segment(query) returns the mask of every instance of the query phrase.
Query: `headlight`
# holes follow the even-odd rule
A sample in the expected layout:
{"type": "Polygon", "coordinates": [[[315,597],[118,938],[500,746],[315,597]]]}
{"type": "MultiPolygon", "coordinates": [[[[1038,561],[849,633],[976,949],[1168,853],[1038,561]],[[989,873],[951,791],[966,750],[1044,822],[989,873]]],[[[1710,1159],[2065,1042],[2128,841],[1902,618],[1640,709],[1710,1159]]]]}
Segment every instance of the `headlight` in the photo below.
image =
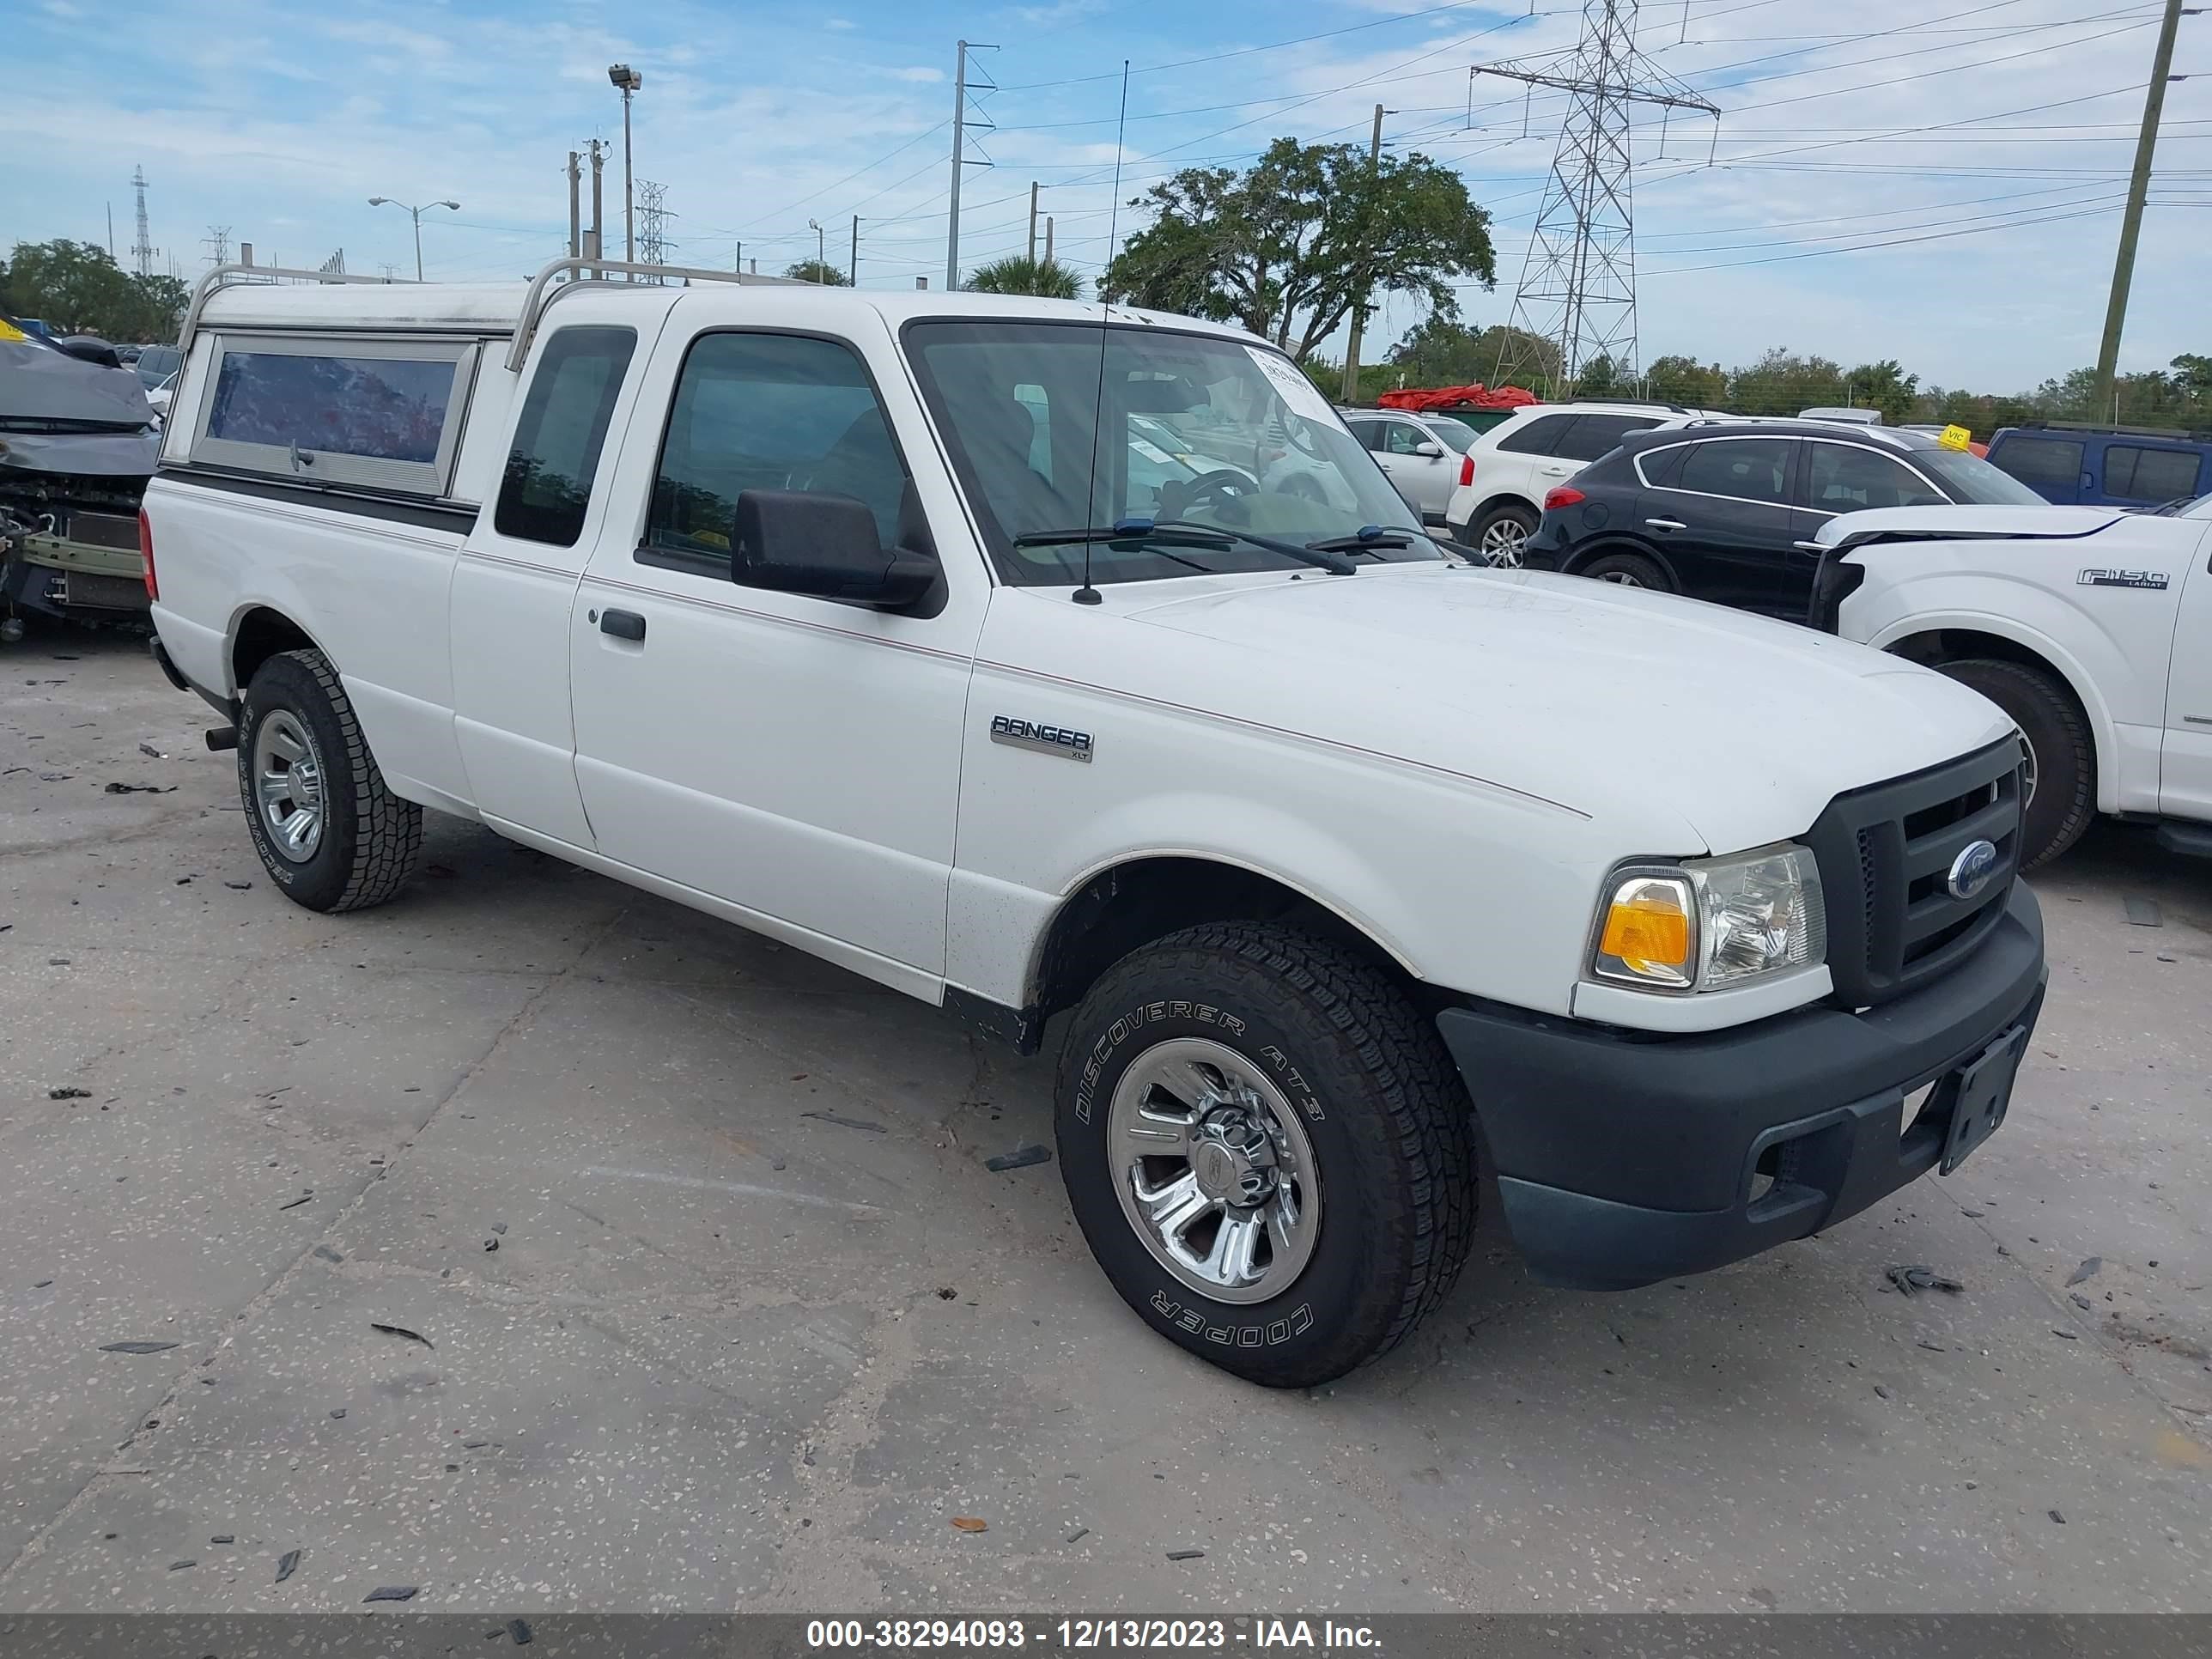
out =
{"type": "Polygon", "coordinates": [[[1595,928],[1589,971],[1600,980],[1676,993],[1725,988],[1772,973],[1814,966],[1825,958],[1825,912],[1817,866],[1808,848],[1784,843],[1725,859],[1692,861],[1675,866],[1629,866],[1616,872],[1609,883],[1595,928]]]}

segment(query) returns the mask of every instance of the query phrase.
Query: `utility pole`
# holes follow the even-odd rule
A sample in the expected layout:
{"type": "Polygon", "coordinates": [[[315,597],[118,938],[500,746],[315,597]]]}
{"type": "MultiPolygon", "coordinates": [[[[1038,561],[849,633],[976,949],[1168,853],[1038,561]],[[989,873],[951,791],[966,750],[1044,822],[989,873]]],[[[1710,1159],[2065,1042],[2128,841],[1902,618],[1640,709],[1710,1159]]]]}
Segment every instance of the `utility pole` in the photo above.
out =
{"type": "Polygon", "coordinates": [[[823,283],[826,266],[825,229],[818,221],[810,218],[807,228],[816,230],[817,237],[817,258],[815,263],[814,280],[817,284],[823,283]]]}
{"type": "MultiPolygon", "coordinates": [[[[961,40],[957,43],[955,112],[953,119],[946,268],[946,290],[956,291],[959,289],[958,252],[963,168],[969,164],[964,156],[964,134],[968,125],[969,53],[973,50],[996,50],[994,46],[961,40]]],[[[988,127],[988,121],[975,124],[988,127]]]]}
{"type": "Polygon", "coordinates": [[[1033,265],[1036,261],[1037,248],[1037,234],[1039,183],[1033,180],[1030,191],[1027,250],[1027,257],[1033,265]]]}
{"type": "MultiPolygon", "coordinates": [[[[1354,299],[1344,370],[1341,401],[1348,405],[1357,402],[1361,346],[1366,295],[1363,292],[1354,299]]],[[[1379,102],[1374,106],[1370,156],[1370,185],[1379,173],[1379,157],[1385,107],[1379,102]]]]}
{"type": "Polygon", "coordinates": [[[2182,0],[2167,0],[2158,40],[2125,207],[2097,368],[2095,404],[2100,410],[2114,401],[2117,365],[2148,188],[2179,21],[2183,12],[2182,0]]]}
{"type": "Polygon", "coordinates": [[[594,137],[589,143],[592,220],[584,256],[595,261],[604,259],[604,193],[603,190],[604,149],[602,142],[594,137]]]}
{"type": "Polygon", "coordinates": [[[568,189],[568,256],[573,258],[580,257],[581,251],[580,229],[580,175],[579,163],[579,153],[573,150],[568,153],[566,173],[568,189]]]}
{"type": "Polygon", "coordinates": [[[851,286],[858,288],[858,234],[860,218],[856,213],[852,218],[851,240],[848,273],[848,280],[851,286]]]}
{"type": "Polygon", "coordinates": [[[1045,219],[1044,263],[1050,265],[1054,261],[1054,220],[1050,216],[1045,219]]]}
{"type": "Polygon", "coordinates": [[[115,257],[114,236],[112,203],[106,204],[107,231],[107,246],[112,263],[115,257]]]}

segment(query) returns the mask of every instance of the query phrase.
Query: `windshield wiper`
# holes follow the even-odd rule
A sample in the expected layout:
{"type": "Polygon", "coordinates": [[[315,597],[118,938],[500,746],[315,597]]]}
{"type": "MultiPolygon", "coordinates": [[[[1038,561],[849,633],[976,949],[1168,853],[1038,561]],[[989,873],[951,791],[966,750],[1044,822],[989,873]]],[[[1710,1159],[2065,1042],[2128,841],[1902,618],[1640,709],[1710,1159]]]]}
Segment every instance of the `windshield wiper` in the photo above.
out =
{"type": "Polygon", "coordinates": [[[1127,518],[1109,526],[1028,532],[1013,538],[1016,547],[1087,543],[1144,542],[1158,547],[1184,547],[1225,550],[1239,541],[1338,574],[1355,574],[1359,568],[1341,553],[1324,546],[1310,547],[1259,535],[1236,527],[1187,521],[1127,518]]]}
{"type": "Polygon", "coordinates": [[[1305,544],[1310,550],[1332,552],[1371,552],[1381,548],[1401,549],[1412,545],[1412,538],[1403,532],[1385,530],[1382,526],[1369,525],[1352,535],[1317,540],[1305,544]]]}

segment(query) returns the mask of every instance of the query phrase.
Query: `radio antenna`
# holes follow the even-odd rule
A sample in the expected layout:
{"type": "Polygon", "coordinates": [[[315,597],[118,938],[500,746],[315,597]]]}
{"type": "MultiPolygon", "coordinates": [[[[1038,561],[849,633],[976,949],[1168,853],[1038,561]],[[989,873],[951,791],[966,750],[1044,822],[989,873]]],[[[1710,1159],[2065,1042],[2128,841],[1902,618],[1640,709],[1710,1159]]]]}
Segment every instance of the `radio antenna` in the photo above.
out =
{"type": "MultiPolygon", "coordinates": [[[[1121,82],[1112,198],[1106,263],[1100,274],[1101,337],[1094,415],[1093,446],[1086,495],[1085,523],[1095,523],[1097,510],[1096,489],[1103,420],[1103,391],[1109,333],[1110,305],[1104,283],[1115,252],[1126,120],[1129,61],[1125,58],[1121,82]]],[[[1084,582],[1073,597],[1076,603],[1097,605],[1103,599],[1091,581],[1091,538],[1087,533],[1084,544],[1084,582]]]]}

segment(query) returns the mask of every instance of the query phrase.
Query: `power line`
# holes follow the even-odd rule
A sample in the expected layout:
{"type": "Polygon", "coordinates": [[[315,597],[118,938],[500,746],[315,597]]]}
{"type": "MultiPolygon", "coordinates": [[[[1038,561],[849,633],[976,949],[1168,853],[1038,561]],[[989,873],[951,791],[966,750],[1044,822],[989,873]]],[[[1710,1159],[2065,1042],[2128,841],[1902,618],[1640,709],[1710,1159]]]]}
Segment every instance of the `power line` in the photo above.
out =
{"type": "MultiPolygon", "coordinates": [[[[1487,5],[1487,0],[1453,0],[1449,3],[1267,44],[1131,69],[1133,76],[1205,64],[1270,52],[1376,27],[1410,21],[1477,5],[1487,5]]],[[[1002,88],[1007,93],[1048,88],[1119,79],[1119,71],[1011,85],[1002,88]]],[[[1516,22],[1572,13],[1573,8],[1563,8],[1547,11],[1533,11],[1510,21],[1516,22]]]]}

